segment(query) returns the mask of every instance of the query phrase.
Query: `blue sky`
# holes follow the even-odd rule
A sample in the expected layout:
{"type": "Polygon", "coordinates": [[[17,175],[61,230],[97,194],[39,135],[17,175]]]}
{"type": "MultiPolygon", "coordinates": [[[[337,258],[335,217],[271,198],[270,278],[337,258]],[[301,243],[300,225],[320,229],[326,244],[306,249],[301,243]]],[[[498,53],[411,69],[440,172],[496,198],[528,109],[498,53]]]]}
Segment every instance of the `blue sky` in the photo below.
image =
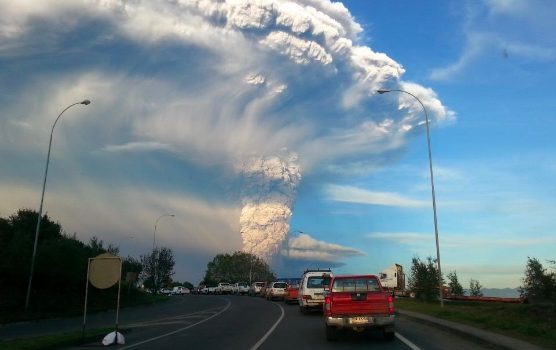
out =
{"type": "Polygon", "coordinates": [[[66,231],[85,241],[94,235],[119,246],[123,255],[140,255],[151,249],[155,218],[168,212],[177,216],[159,221],[157,243],[174,249],[176,257],[176,279],[198,282],[214,254],[244,249],[270,255],[278,274],[292,274],[306,267],[332,267],[339,273],[377,272],[396,262],[409,269],[412,257],[435,256],[435,248],[426,141],[421,106],[404,94],[374,94],[379,87],[406,89],[420,97],[430,115],[442,268],[444,273],[456,270],[464,287],[472,277],[486,287],[518,287],[528,255],[543,261],[555,258],[555,143],[556,119],[553,81],[556,76],[556,5],[546,1],[349,1],[341,5],[319,0],[285,1],[170,2],[68,1],[51,2],[0,1],[0,155],[4,165],[0,169],[0,216],[7,217],[21,207],[38,208],[49,130],[55,117],[69,104],[89,97],[91,105],[70,108],[56,128],[45,202],[46,212],[61,223],[66,231]]]}

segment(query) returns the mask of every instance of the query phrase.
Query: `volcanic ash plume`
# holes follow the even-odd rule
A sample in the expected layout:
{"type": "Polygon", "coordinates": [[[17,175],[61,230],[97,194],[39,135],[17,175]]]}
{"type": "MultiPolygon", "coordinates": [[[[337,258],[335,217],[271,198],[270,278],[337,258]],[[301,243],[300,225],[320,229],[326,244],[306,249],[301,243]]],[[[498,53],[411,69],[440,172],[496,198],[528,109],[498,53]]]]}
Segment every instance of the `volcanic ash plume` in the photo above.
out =
{"type": "Polygon", "coordinates": [[[301,177],[296,154],[289,154],[285,156],[262,157],[250,159],[243,164],[242,171],[244,178],[243,188],[241,193],[243,206],[240,218],[241,233],[244,244],[244,251],[260,256],[267,260],[277,253],[290,228],[289,223],[295,198],[296,190],[301,177]]]}

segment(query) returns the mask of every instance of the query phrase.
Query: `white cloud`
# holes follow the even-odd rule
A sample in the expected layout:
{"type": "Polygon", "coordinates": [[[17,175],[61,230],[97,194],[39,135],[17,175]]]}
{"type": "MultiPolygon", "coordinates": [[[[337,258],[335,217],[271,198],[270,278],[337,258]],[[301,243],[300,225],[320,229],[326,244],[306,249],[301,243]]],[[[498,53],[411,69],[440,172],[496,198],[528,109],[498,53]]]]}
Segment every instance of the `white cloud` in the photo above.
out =
{"type": "Polygon", "coordinates": [[[393,233],[379,232],[374,232],[376,233],[371,233],[367,235],[368,238],[389,241],[399,244],[413,244],[427,241],[428,242],[433,238],[428,234],[419,233],[411,232],[397,232],[393,233]]]}
{"type": "Polygon", "coordinates": [[[518,265],[493,265],[471,264],[465,264],[461,265],[445,265],[446,272],[455,270],[459,275],[460,271],[462,274],[483,275],[522,275],[524,270],[524,266],[518,265]]]}
{"type": "MultiPolygon", "coordinates": [[[[537,237],[528,235],[524,238],[523,235],[488,235],[470,234],[466,235],[462,234],[442,233],[440,239],[440,245],[444,248],[448,249],[475,248],[485,248],[494,246],[499,247],[517,247],[540,246],[551,244],[556,244],[556,236],[553,235],[537,237]]],[[[393,243],[414,246],[420,245],[424,242],[430,242],[434,240],[434,236],[431,232],[430,234],[411,232],[394,232],[390,233],[384,232],[375,232],[365,235],[370,239],[374,239],[392,242],[393,243]]]]}
{"type": "Polygon", "coordinates": [[[491,13],[497,15],[501,14],[518,16],[529,10],[529,5],[533,2],[530,0],[487,0],[486,3],[491,13]]]}
{"type": "MultiPolygon", "coordinates": [[[[45,212],[56,221],[60,222],[67,233],[77,232],[79,240],[88,241],[94,234],[108,243],[117,243],[121,237],[125,237],[130,234],[134,234],[134,243],[143,248],[135,253],[142,254],[152,247],[154,221],[162,213],[170,212],[177,215],[164,223],[167,228],[157,234],[157,244],[174,248],[184,251],[203,251],[213,253],[237,250],[242,246],[237,220],[240,208],[229,204],[214,203],[188,195],[183,196],[172,193],[125,187],[109,187],[95,184],[88,181],[82,181],[69,187],[53,184],[49,187],[45,197],[45,212]]],[[[20,208],[37,208],[41,189],[15,183],[0,185],[0,192],[4,199],[0,205],[0,213],[4,216],[10,215],[20,208]]]]}
{"type": "Polygon", "coordinates": [[[549,63],[556,58],[553,39],[556,27],[553,14],[556,9],[556,4],[551,2],[531,0],[489,0],[482,4],[467,7],[464,20],[463,31],[464,41],[461,54],[454,62],[431,70],[430,79],[440,81],[448,81],[461,75],[479,61],[488,59],[492,63],[492,57],[496,57],[523,60],[540,64],[549,63]]]}
{"type": "Polygon", "coordinates": [[[281,255],[294,259],[315,261],[332,262],[338,262],[341,258],[365,255],[364,253],[354,248],[347,247],[337,244],[320,241],[305,233],[292,237],[287,240],[287,246],[282,250],[281,255]]]}
{"type": "Polygon", "coordinates": [[[510,264],[485,264],[469,262],[465,264],[457,264],[443,263],[442,270],[444,275],[452,271],[456,271],[459,281],[465,289],[468,288],[471,279],[478,280],[481,285],[485,288],[516,288],[522,284],[522,279],[524,276],[524,265],[510,264]]]}
{"type": "Polygon", "coordinates": [[[325,188],[325,192],[329,200],[352,203],[400,207],[415,208],[430,207],[430,202],[407,198],[399,194],[388,192],[378,192],[366,190],[351,186],[331,185],[327,185],[325,188]]]}
{"type": "Polygon", "coordinates": [[[170,145],[156,142],[131,142],[126,144],[116,145],[107,145],[102,148],[101,151],[110,152],[136,152],[155,151],[159,150],[168,151],[175,151],[170,145]]]}
{"type": "MultiPolygon", "coordinates": [[[[431,121],[445,121],[451,114],[432,90],[401,80],[405,70],[398,62],[361,44],[358,37],[362,29],[343,5],[325,0],[304,0],[154,1],[84,0],[55,2],[52,6],[27,2],[0,0],[0,57],[7,68],[1,73],[21,83],[0,108],[0,147],[2,154],[29,162],[42,157],[54,117],[68,104],[87,98],[93,102],[89,107],[69,110],[56,129],[53,157],[61,173],[60,181],[80,187],[81,196],[72,197],[53,186],[49,194],[57,201],[61,220],[74,226],[74,218],[82,218],[87,209],[106,219],[101,222],[84,220],[80,230],[96,231],[118,226],[120,217],[112,214],[127,207],[138,215],[157,212],[148,205],[132,205],[128,203],[160,203],[160,209],[171,204],[188,212],[204,203],[210,179],[214,178],[233,187],[242,178],[233,166],[249,159],[274,157],[285,148],[298,155],[299,171],[305,175],[331,169],[372,169],[360,165],[381,158],[385,152],[395,152],[404,147],[410,131],[421,125],[421,111],[402,98],[377,102],[376,89],[383,86],[407,88],[419,95],[431,113],[431,121]],[[142,196],[124,196],[125,200],[114,199],[101,189],[107,184],[130,191],[129,176],[113,177],[113,168],[126,152],[150,157],[156,150],[172,152],[172,160],[157,159],[156,169],[139,174],[142,196]],[[191,203],[154,190],[169,174],[185,182],[189,172],[203,173],[196,187],[188,184],[198,201],[191,203]],[[77,199],[106,206],[103,210],[77,205],[77,199]],[[387,106],[388,114],[375,114],[374,103],[387,106]],[[85,190],[107,197],[88,199],[85,190]],[[23,120],[30,128],[14,124],[12,120],[23,120]],[[88,173],[90,185],[79,182],[88,173]],[[93,167],[100,163],[107,168],[93,167]],[[68,198],[69,207],[61,198],[68,198]]],[[[420,207],[423,203],[390,193],[363,193],[351,190],[359,195],[357,200],[375,204],[420,207]]],[[[236,239],[229,230],[213,226],[204,211],[192,220],[200,233],[214,229],[236,239]]],[[[226,201],[238,200],[241,188],[218,194],[226,201]]],[[[126,167],[138,166],[140,157],[125,157],[126,167]]],[[[285,235],[290,214],[285,208],[281,230],[285,235]]],[[[184,197],[190,195],[175,182],[169,186],[184,197]]],[[[25,177],[32,177],[33,169],[25,177]]]]}
{"type": "Polygon", "coordinates": [[[457,61],[446,66],[433,69],[429,77],[431,79],[437,81],[448,81],[459,75],[484,53],[485,49],[490,48],[493,43],[492,37],[489,36],[482,33],[468,33],[462,54],[457,60],[457,61]]]}
{"type": "MultiPolygon", "coordinates": [[[[92,98],[95,112],[104,107],[117,125],[114,131],[131,131],[124,143],[137,148],[140,143],[159,144],[182,150],[199,162],[210,158],[214,162],[247,157],[254,153],[271,154],[286,146],[300,154],[300,160],[306,172],[321,161],[338,162],[373,148],[375,154],[403,147],[405,135],[420,120],[392,112],[389,120],[374,122],[367,113],[358,112],[360,105],[373,98],[371,93],[386,82],[395,83],[403,73],[401,66],[386,55],[358,45],[356,41],[361,29],[343,5],[323,0],[302,1],[295,3],[284,1],[242,1],[206,2],[139,1],[126,4],[113,0],[82,2],[65,2],[58,6],[41,6],[10,12],[13,16],[5,21],[17,23],[21,29],[12,41],[24,42],[40,35],[33,26],[32,18],[43,18],[47,25],[58,26],[52,18],[65,18],[66,12],[79,13],[75,21],[67,24],[68,31],[79,31],[84,19],[103,23],[107,29],[90,42],[114,45],[117,40],[129,40],[138,46],[163,45],[168,42],[185,47],[182,65],[177,61],[173,79],[129,74],[125,68],[115,75],[109,71],[87,69],[80,73],[60,73],[34,89],[42,89],[47,85],[54,87],[60,96],[77,89],[69,86],[76,79],[92,98]],[[198,53],[212,63],[192,69],[186,60],[198,53]],[[313,107],[317,104],[337,119],[331,124],[323,123],[313,107]],[[299,93],[304,95],[305,102],[292,105],[289,99],[299,93]],[[308,89],[315,89],[314,96],[304,93],[308,89]],[[321,99],[319,89],[330,98],[321,99]],[[301,66],[310,66],[309,70],[300,70],[301,66]]],[[[434,118],[443,119],[448,112],[433,92],[429,90],[421,96],[434,118]]],[[[57,50],[67,32],[57,32],[51,36],[56,39],[35,50],[57,50]]],[[[49,99],[53,110],[66,103],[49,99]]],[[[107,150],[120,143],[106,138],[107,150]]],[[[418,89],[418,85],[405,83],[408,88],[418,89]]],[[[72,48],[60,47],[60,55],[72,48]]],[[[27,52],[24,45],[20,54],[24,56],[27,52]]],[[[95,55],[104,54],[93,48],[95,55]]],[[[6,1],[0,8],[9,8],[6,1]]],[[[37,109],[45,107],[37,102],[37,109]]],[[[114,61],[108,53],[105,58],[114,61]]],[[[78,46],[78,50],[90,49],[78,46]]]]}

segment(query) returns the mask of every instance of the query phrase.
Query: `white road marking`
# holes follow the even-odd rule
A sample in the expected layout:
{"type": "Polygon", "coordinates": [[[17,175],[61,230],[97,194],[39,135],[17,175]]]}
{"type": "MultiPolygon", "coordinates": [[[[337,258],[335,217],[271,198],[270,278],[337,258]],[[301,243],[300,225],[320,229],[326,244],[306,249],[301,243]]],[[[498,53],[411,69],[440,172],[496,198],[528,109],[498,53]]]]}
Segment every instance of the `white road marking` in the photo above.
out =
{"type": "Polygon", "coordinates": [[[279,318],[274,324],[267,332],[254,346],[249,349],[251,350],[257,350],[266,340],[273,332],[278,325],[282,320],[284,317],[285,313],[283,307],[277,303],[273,303],[281,309],[281,314],[279,318]]]}
{"type": "Polygon", "coordinates": [[[120,350],[124,349],[128,349],[141,345],[172,335],[183,331],[188,329],[205,322],[215,317],[228,310],[231,305],[231,301],[227,300],[226,299],[227,303],[226,307],[217,313],[209,317],[198,322],[176,330],[156,337],[150,338],[140,342],[127,346],[120,348],[120,350]]]}
{"type": "Polygon", "coordinates": [[[209,309],[203,310],[187,314],[174,316],[166,318],[162,318],[154,320],[150,320],[137,323],[127,324],[122,325],[125,328],[131,328],[148,327],[160,325],[177,324],[185,324],[192,319],[204,318],[212,315],[219,312],[220,308],[213,308],[209,309]]]}
{"type": "Polygon", "coordinates": [[[396,331],[395,336],[406,345],[413,350],[421,350],[418,346],[413,343],[399,333],[397,333],[396,331]]]}

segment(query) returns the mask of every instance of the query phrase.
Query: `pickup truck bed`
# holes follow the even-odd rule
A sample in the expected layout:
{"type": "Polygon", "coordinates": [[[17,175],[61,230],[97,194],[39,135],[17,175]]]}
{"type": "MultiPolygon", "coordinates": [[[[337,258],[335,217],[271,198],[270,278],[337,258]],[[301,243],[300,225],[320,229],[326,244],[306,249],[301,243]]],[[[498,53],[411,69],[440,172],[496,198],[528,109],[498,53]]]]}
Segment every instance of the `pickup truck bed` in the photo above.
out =
{"type": "Polygon", "coordinates": [[[391,294],[383,290],[377,277],[373,275],[358,275],[356,276],[337,276],[333,277],[325,296],[324,311],[327,340],[336,340],[337,336],[337,331],[343,329],[350,329],[359,332],[361,332],[369,328],[381,328],[386,339],[390,340],[394,340],[394,326],[395,320],[393,298],[391,294]]]}

